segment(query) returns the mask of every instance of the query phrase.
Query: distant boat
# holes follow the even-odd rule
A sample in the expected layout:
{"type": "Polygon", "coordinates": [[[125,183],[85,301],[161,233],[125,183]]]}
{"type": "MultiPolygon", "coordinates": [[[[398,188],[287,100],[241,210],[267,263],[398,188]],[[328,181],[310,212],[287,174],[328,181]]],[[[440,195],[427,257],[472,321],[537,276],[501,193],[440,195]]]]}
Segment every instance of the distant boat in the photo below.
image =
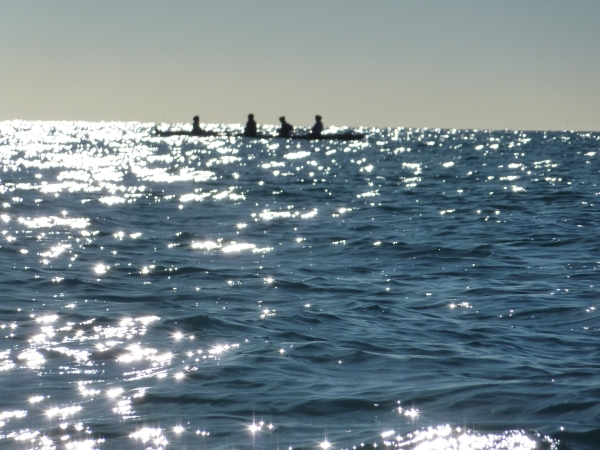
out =
{"type": "Polygon", "coordinates": [[[189,136],[206,137],[213,136],[236,137],[245,137],[255,139],[283,139],[306,140],[333,140],[350,141],[361,140],[366,136],[365,134],[348,132],[343,133],[323,134],[319,136],[315,136],[311,134],[297,135],[293,135],[289,138],[284,138],[277,135],[273,135],[259,134],[255,137],[245,136],[242,134],[234,134],[220,133],[212,131],[203,131],[199,133],[195,133],[191,131],[177,130],[171,130],[161,131],[155,125],[154,132],[157,136],[165,137],[174,136],[189,136]]]}

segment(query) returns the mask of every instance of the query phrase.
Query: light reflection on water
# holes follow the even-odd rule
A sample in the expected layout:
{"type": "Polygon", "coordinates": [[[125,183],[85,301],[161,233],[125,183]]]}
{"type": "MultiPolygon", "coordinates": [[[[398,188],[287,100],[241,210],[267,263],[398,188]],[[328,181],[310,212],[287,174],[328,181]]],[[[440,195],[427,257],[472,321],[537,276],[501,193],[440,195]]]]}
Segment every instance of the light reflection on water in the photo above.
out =
{"type": "MultiPolygon", "coordinates": [[[[517,351],[515,366],[493,369],[514,354],[503,352],[515,339],[524,356],[536,351],[523,343],[540,336],[510,337],[470,350],[483,341],[531,326],[527,318],[546,314],[547,305],[512,316],[523,300],[506,309],[494,296],[495,276],[506,266],[519,266],[517,271],[498,276],[504,284],[535,266],[548,264],[544,253],[522,256],[530,261],[522,267],[509,247],[526,245],[516,237],[525,229],[508,228],[522,216],[544,216],[552,233],[567,220],[549,194],[579,186],[580,227],[589,227],[595,192],[586,180],[575,180],[577,170],[596,170],[598,143],[583,134],[571,137],[585,147],[576,151],[576,169],[540,153],[538,141],[553,142],[555,137],[531,137],[525,132],[478,132],[467,130],[359,130],[370,135],[366,141],[349,143],[252,140],[228,137],[153,137],[150,124],[126,123],[111,124],[18,122],[0,123],[3,278],[6,300],[1,318],[0,379],[7,399],[0,414],[0,446],[43,448],[230,448],[280,448],[520,449],[555,448],[557,441],[531,431],[482,432],[462,426],[464,409],[470,423],[492,421],[520,429],[519,414],[498,415],[474,401],[470,407],[454,406],[471,401],[485,381],[502,372],[530,388],[542,379],[563,376],[546,353],[536,362],[544,372],[529,379],[512,374],[531,370],[517,351]],[[459,230],[487,243],[489,234],[505,239],[499,246],[456,238],[459,230]],[[407,406],[392,403],[400,395],[407,406]]],[[[553,284],[564,271],[587,279],[590,261],[561,260],[544,282],[555,297],[583,289],[571,279],[553,284]]],[[[580,314],[595,315],[594,296],[577,296],[569,327],[581,333],[599,328],[580,314]]],[[[557,420],[544,414],[544,399],[522,428],[554,427],[557,420]]],[[[584,347],[588,335],[578,337],[563,337],[561,355],[584,347]]],[[[487,388],[493,409],[506,410],[501,389],[487,388]]],[[[575,238],[577,230],[571,229],[544,246],[575,238]]],[[[544,295],[533,282],[525,297],[544,295]]],[[[534,276],[522,280],[528,287],[534,276]]],[[[524,389],[516,397],[528,397],[524,389]]]]}
{"type": "MultiPolygon", "coordinates": [[[[114,366],[110,372],[124,370],[117,387],[105,379],[78,381],[72,384],[71,390],[77,390],[84,403],[59,406],[53,406],[52,396],[36,395],[29,397],[28,401],[31,405],[29,410],[7,411],[0,412],[0,428],[14,424],[33,412],[43,413],[48,419],[57,419],[61,421],[59,428],[64,431],[71,426],[68,420],[85,415],[85,411],[95,409],[93,403],[99,402],[124,420],[140,419],[134,408],[133,401],[144,397],[150,387],[137,387],[136,381],[152,378],[157,380],[167,378],[180,381],[188,374],[198,370],[198,365],[210,362],[218,363],[223,354],[239,348],[239,344],[220,344],[209,348],[168,352],[161,352],[157,349],[130,343],[133,338],[145,335],[148,331],[148,327],[161,320],[156,316],[144,316],[136,318],[124,318],[115,326],[94,325],[94,319],[76,324],[69,322],[63,327],[64,318],[57,314],[35,317],[40,333],[29,338],[30,347],[20,353],[17,358],[42,377],[47,369],[48,360],[44,355],[60,354],[68,358],[61,362],[61,374],[82,375],[100,375],[105,370],[98,370],[99,360],[104,360],[103,366],[107,364],[114,366]],[[87,341],[93,341],[93,352],[76,348],[87,341]],[[101,355],[111,351],[111,356],[107,359],[101,355]],[[128,370],[133,363],[137,366],[136,370],[128,370]]],[[[52,448],[59,443],[44,434],[43,430],[22,430],[0,434],[0,439],[13,439],[18,442],[29,441],[37,448],[52,448]]],[[[168,442],[160,429],[144,429],[130,434],[131,438],[147,441],[150,435],[154,436],[152,441],[159,449],[168,442]]],[[[60,436],[60,443],[68,448],[97,448],[105,439],[71,440],[69,434],[60,436]]],[[[10,358],[10,349],[2,352],[3,370],[19,369],[10,358]]],[[[173,342],[193,341],[193,336],[178,332],[172,336],[173,342]]],[[[77,422],[74,429],[84,431],[84,422],[77,422]]],[[[86,426],[85,432],[90,435],[93,431],[86,426]]],[[[206,437],[209,433],[204,431],[202,436],[206,437]]],[[[13,329],[18,328],[17,324],[12,324],[13,329]]],[[[179,435],[183,430],[176,429],[179,435]]],[[[53,428],[44,427],[48,431],[53,428]]]]}

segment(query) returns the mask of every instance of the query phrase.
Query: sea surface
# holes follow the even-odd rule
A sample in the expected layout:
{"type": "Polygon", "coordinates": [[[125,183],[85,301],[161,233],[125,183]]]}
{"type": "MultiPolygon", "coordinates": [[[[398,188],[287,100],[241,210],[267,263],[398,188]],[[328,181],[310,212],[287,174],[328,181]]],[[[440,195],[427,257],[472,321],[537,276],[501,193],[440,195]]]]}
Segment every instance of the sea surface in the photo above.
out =
{"type": "MultiPolygon", "coordinates": [[[[153,123],[0,121],[0,449],[342,449],[465,450],[600,449],[600,429],[600,133],[570,132],[357,128],[368,137],[356,142],[153,135],[153,123]]],[[[202,125],[227,134],[241,131],[241,125],[202,125]]]]}

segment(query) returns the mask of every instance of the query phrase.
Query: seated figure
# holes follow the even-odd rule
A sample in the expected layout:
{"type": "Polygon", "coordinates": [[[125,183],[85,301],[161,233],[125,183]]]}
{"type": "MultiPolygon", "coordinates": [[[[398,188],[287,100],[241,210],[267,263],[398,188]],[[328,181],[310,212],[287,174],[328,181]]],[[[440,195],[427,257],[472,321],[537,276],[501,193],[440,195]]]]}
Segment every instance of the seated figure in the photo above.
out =
{"type": "Polygon", "coordinates": [[[254,117],[253,113],[248,115],[248,120],[243,135],[247,137],[256,137],[257,135],[257,125],[255,121],[254,122],[254,117]]]}
{"type": "Polygon", "coordinates": [[[290,138],[294,127],[290,124],[286,122],[285,116],[281,116],[279,119],[281,123],[281,127],[279,130],[279,136],[285,138],[290,138]]]}
{"type": "Polygon", "coordinates": [[[322,132],[324,128],[324,126],[322,122],[322,118],[320,115],[316,115],[315,118],[316,122],[314,126],[312,127],[311,132],[311,136],[318,137],[320,137],[322,132]]]}
{"type": "Polygon", "coordinates": [[[200,128],[199,121],[200,120],[199,116],[194,116],[193,121],[192,134],[195,135],[201,135],[204,133],[202,129],[200,128]]]}

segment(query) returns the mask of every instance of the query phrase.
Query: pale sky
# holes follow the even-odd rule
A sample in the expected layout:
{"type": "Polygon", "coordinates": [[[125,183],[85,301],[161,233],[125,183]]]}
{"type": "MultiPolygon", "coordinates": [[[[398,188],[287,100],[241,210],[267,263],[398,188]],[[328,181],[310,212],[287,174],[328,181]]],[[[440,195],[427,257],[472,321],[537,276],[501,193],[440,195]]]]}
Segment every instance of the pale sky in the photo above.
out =
{"type": "Polygon", "coordinates": [[[57,0],[51,1],[3,0],[0,18],[0,120],[85,120],[96,121],[189,122],[196,113],[207,123],[241,123],[253,111],[259,124],[275,124],[281,114],[296,126],[311,125],[315,114],[322,114],[325,125],[500,129],[551,129],[600,130],[600,0],[410,0],[173,0],[168,2],[151,0],[57,0]]]}

